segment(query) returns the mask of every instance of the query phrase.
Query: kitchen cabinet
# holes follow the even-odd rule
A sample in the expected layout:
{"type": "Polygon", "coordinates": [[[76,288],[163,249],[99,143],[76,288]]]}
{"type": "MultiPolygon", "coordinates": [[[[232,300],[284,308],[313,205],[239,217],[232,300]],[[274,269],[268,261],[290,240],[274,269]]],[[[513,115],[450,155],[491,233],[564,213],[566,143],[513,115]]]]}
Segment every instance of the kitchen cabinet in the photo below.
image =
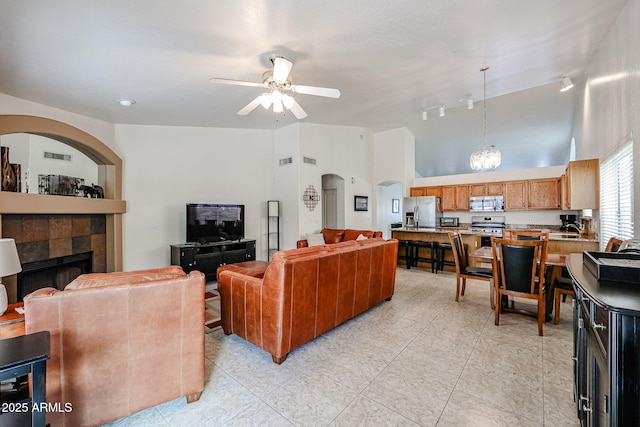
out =
{"type": "Polygon", "coordinates": [[[522,210],[527,209],[526,185],[525,181],[509,181],[505,183],[505,194],[504,196],[505,210],[522,210]]]}
{"type": "Polygon", "coordinates": [[[483,183],[479,184],[471,184],[468,186],[469,190],[469,196],[482,196],[486,195],[486,185],[483,183]]]}
{"type": "Polygon", "coordinates": [[[562,199],[566,203],[562,207],[562,210],[599,209],[599,160],[597,159],[570,161],[566,169],[563,189],[564,193],[562,199]]]}
{"type": "Polygon", "coordinates": [[[527,208],[532,210],[555,209],[561,209],[561,198],[562,196],[560,184],[560,178],[549,178],[545,179],[527,180],[527,208]]]}
{"type": "Polygon", "coordinates": [[[426,196],[424,195],[426,195],[425,188],[426,187],[414,187],[410,188],[410,197],[426,196]]]}
{"type": "Polygon", "coordinates": [[[441,206],[443,211],[456,211],[456,205],[455,186],[442,186],[442,193],[441,206]]]}
{"type": "Polygon", "coordinates": [[[469,198],[468,185],[453,185],[451,186],[442,186],[441,189],[442,198],[441,196],[442,203],[441,203],[443,211],[469,211],[469,198]]]}
{"type": "Polygon", "coordinates": [[[468,185],[455,185],[455,189],[456,211],[469,211],[469,189],[468,185]]]}
{"type": "Polygon", "coordinates": [[[491,182],[489,183],[469,184],[469,196],[485,196],[504,195],[504,182],[491,182]]]}
{"type": "Polygon", "coordinates": [[[434,196],[438,197],[442,199],[442,187],[440,186],[432,186],[430,187],[424,187],[425,189],[425,196],[434,196]]]}
{"type": "Polygon", "coordinates": [[[576,296],[573,309],[574,387],[577,415],[582,426],[640,426],[640,412],[637,407],[640,400],[640,389],[636,386],[640,381],[640,366],[637,362],[640,352],[640,289],[636,286],[612,282],[605,284],[599,282],[583,265],[582,254],[571,254],[567,259],[567,267],[572,278],[576,296]]]}
{"type": "Polygon", "coordinates": [[[486,196],[503,195],[504,193],[504,183],[502,182],[492,182],[486,184],[486,196]]]}

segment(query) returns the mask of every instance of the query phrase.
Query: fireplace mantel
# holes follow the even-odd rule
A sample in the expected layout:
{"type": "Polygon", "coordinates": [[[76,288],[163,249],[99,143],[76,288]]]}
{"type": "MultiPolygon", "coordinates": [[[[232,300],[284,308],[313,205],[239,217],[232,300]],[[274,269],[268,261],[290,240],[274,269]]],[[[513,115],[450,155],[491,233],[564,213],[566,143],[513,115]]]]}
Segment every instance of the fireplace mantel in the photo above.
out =
{"type": "Polygon", "coordinates": [[[80,151],[98,164],[98,173],[105,195],[104,199],[7,192],[0,191],[0,236],[4,236],[1,227],[3,214],[79,214],[106,214],[106,271],[122,271],[122,216],[126,211],[126,202],[122,199],[122,159],[105,144],[91,135],[70,125],[54,120],[41,117],[21,115],[0,115],[0,135],[16,133],[29,133],[55,139],[80,151]]]}

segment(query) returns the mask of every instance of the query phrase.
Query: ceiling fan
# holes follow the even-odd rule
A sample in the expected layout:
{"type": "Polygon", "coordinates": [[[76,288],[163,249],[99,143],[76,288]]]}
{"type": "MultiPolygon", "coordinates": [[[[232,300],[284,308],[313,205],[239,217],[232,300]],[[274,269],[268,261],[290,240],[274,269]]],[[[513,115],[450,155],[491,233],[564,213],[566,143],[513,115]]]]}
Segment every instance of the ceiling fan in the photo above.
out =
{"type": "Polygon", "coordinates": [[[273,69],[265,72],[262,76],[262,83],[244,81],[220,78],[210,78],[211,83],[217,83],[256,87],[261,87],[267,90],[236,113],[240,115],[247,115],[261,104],[266,109],[272,106],[274,112],[283,112],[285,108],[290,110],[298,120],[307,117],[307,114],[287,91],[296,93],[336,98],[340,98],[340,92],[338,89],[292,84],[290,74],[293,64],[292,62],[280,56],[271,56],[270,59],[273,65],[273,69]]]}

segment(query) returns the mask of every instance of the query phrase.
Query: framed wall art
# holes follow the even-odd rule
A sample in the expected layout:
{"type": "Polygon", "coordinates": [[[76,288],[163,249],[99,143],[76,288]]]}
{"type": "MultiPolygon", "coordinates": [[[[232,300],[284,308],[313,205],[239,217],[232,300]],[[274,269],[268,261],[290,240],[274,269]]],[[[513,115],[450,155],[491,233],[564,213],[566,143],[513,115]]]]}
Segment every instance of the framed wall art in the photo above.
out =
{"type": "Polygon", "coordinates": [[[356,196],[358,195],[354,196],[354,210],[357,211],[368,211],[368,196],[356,196]]]}

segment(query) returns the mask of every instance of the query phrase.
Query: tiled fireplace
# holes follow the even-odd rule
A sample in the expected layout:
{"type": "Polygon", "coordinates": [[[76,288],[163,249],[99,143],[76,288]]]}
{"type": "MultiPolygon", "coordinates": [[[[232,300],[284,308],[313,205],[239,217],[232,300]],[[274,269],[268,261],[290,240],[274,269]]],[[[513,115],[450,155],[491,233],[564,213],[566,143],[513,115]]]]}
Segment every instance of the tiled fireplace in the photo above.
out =
{"type": "Polygon", "coordinates": [[[5,281],[10,301],[20,301],[24,295],[42,287],[53,287],[61,289],[80,274],[88,272],[106,272],[106,215],[100,214],[85,215],[81,214],[66,215],[62,214],[32,214],[28,215],[6,214],[2,216],[2,236],[15,239],[23,270],[13,281],[5,281]]]}

